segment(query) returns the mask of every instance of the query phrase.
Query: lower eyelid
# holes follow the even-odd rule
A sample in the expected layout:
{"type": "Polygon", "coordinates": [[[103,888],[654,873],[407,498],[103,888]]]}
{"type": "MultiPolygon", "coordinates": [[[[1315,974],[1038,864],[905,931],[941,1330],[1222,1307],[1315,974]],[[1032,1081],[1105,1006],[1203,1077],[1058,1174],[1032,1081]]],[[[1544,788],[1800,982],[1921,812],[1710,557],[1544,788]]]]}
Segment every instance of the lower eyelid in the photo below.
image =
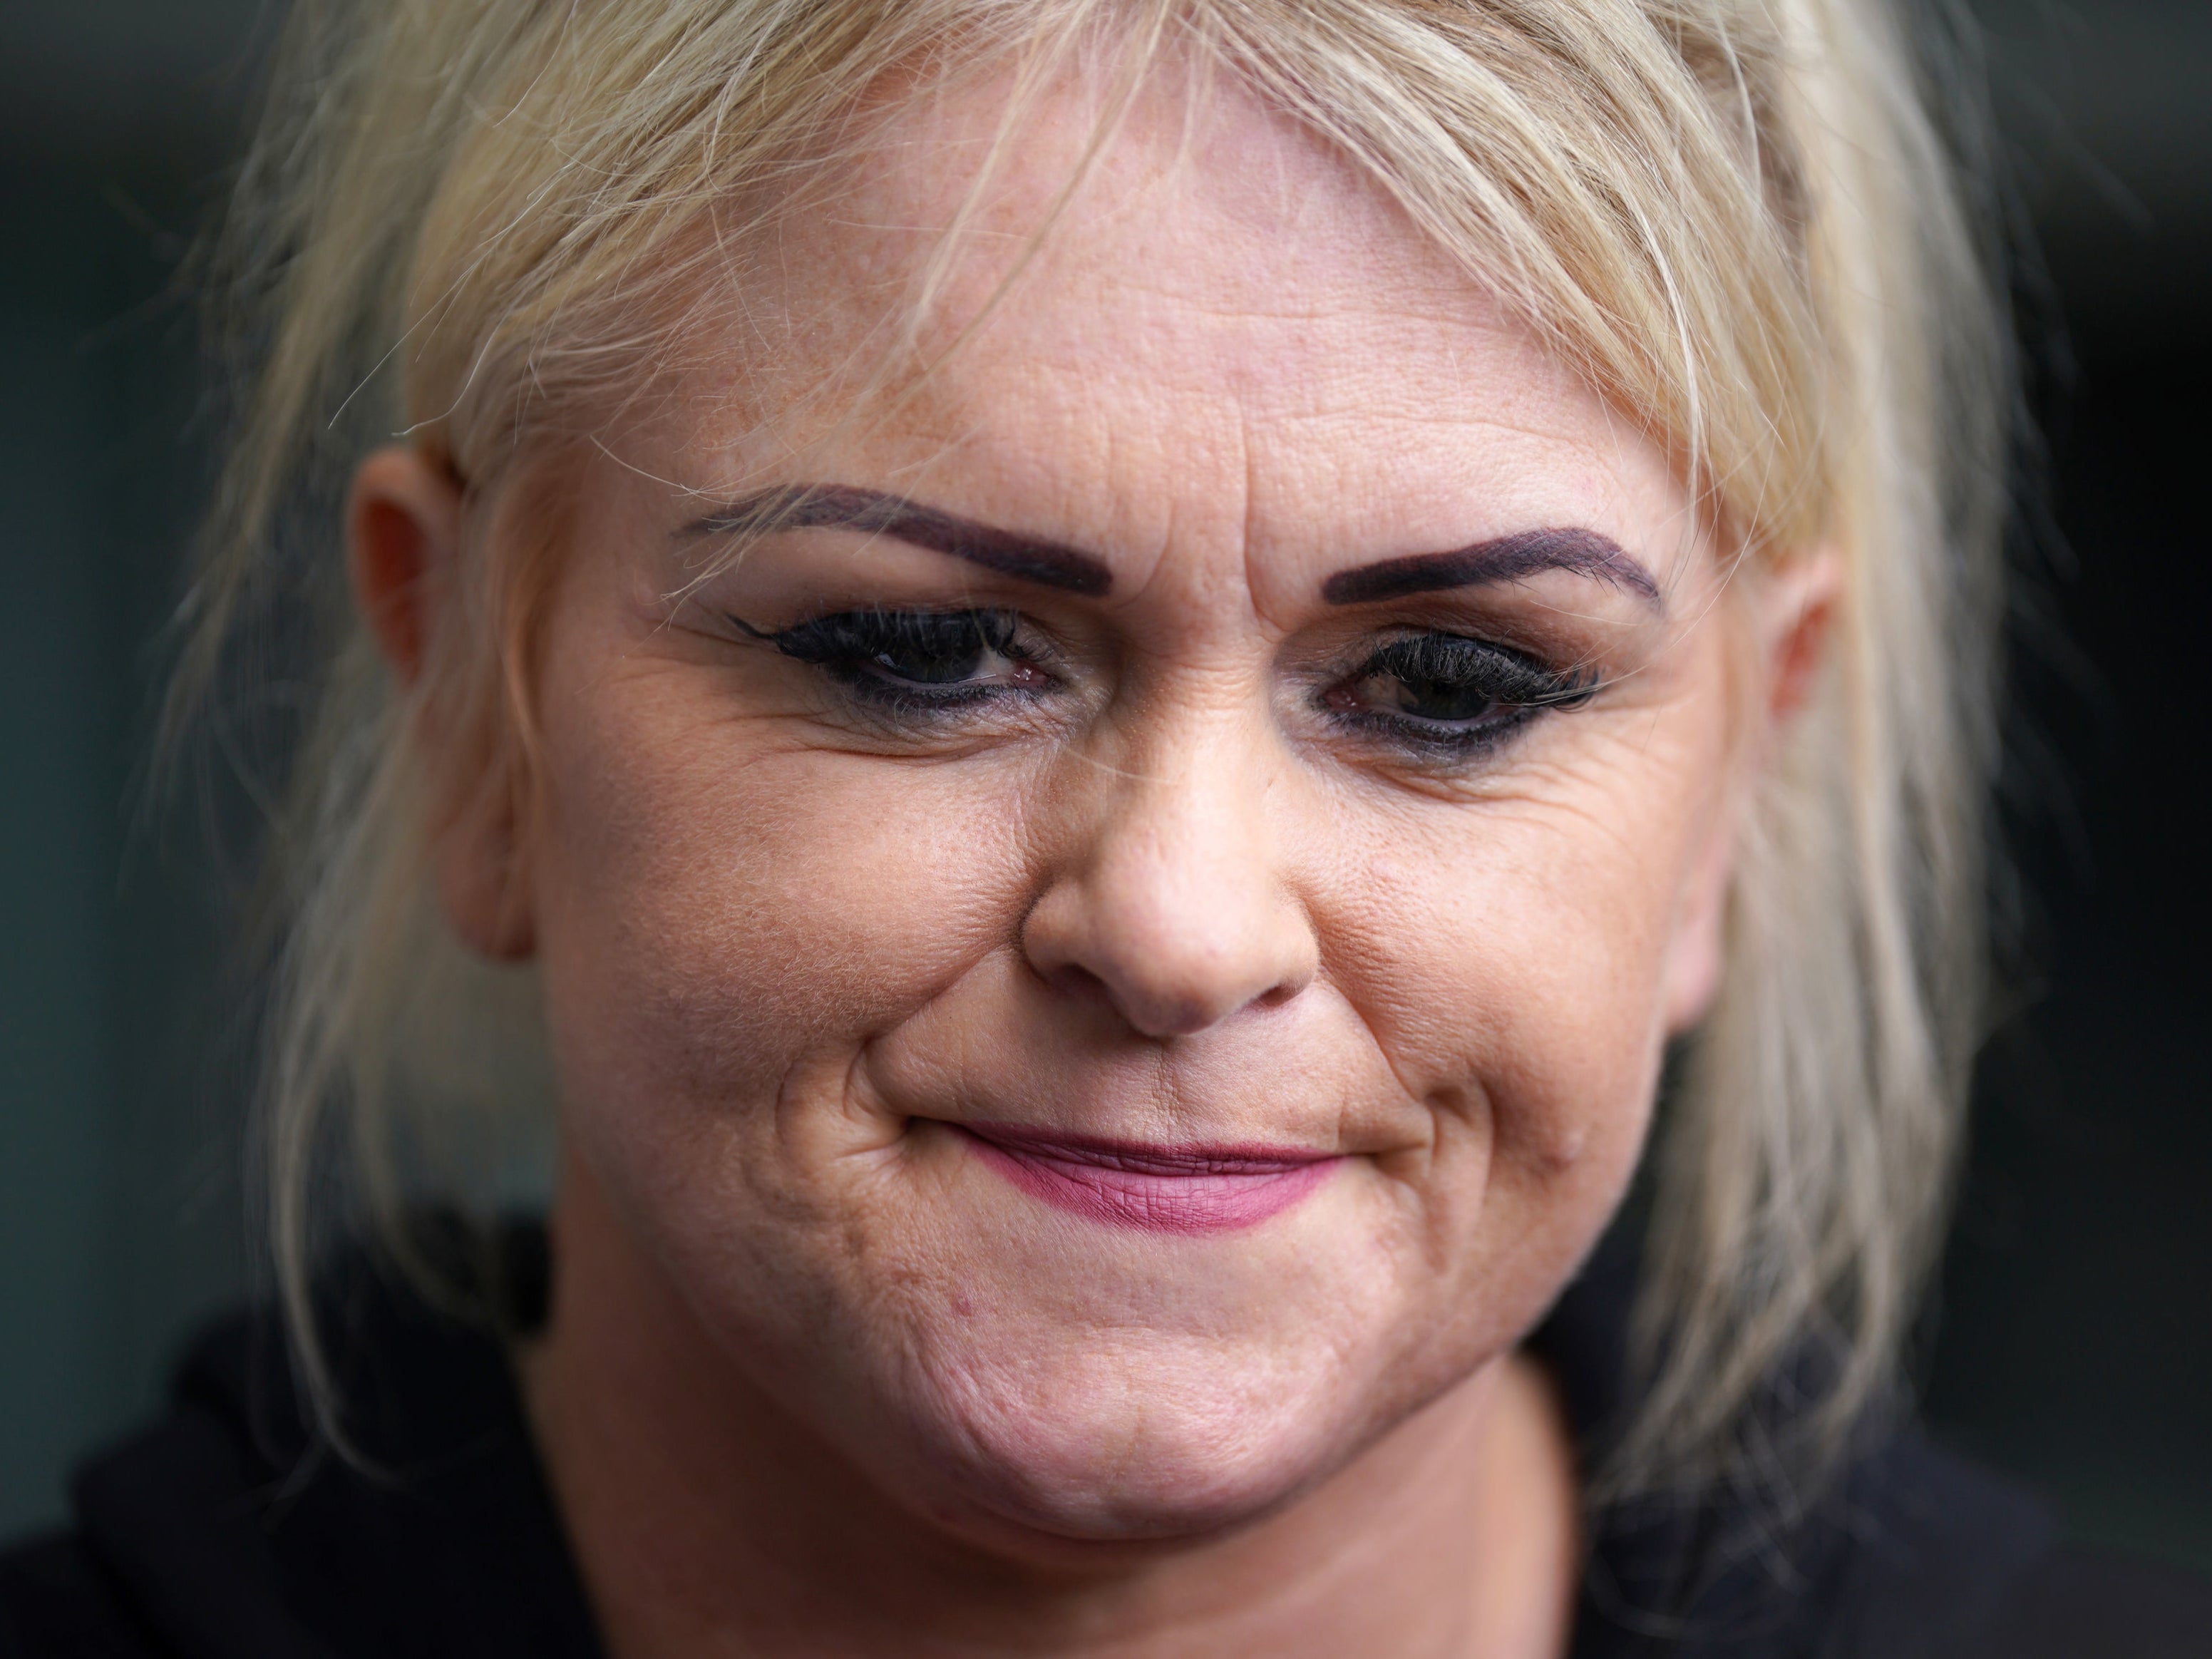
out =
{"type": "Polygon", "coordinates": [[[955,713],[1008,700],[1032,701],[1048,689],[985,682],[954,683],[940,686],[900,680],[881,673],[872,673],[862,662],[819,665],[857,699],[880,708],[918,714],[955,713]]]}
{"type": "Polygon", "coordinates": [[[1424,720],[1418,716],[1383,710],[1342,715],[1359,724],[1377,726],[1420,740],[1451,743],[1471,740],[1478,736],[1526,724],[1543,711],[1523,705],[1502,705],[1495,714],[1460,724],[1424,720]]]}
{"type": "Polygon", "coordinates": [[[1486,751],[1514,741],[1546,716],[1571,711],[1587,702],[1603,686],[1595,681],[1540,702],[1497,704],[1495,714],[1457,727],[1386,709],[1346,709],[1319,703],[1320,712],[1341,728],[1388,742],[1434,759],[1476,758],[1486,751]]]}

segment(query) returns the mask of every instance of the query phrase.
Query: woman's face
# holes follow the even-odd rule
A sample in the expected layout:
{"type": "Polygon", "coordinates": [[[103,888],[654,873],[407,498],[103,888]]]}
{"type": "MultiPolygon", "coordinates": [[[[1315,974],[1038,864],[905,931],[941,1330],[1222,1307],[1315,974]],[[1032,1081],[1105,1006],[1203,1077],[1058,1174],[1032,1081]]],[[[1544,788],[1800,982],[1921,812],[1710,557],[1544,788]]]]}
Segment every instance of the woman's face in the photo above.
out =
{"type": "Polygon", "coordinates": [[[544,977],[572,1156],[733,1366],[896,1496],[930,1515],[1095,1539],[1172,1535],[1277,1504],[1510,1349],[1545,1309],[1613,1211],[1643,1139],[1663,1043],[1709,997],[1738,736],[1741,613],[1664,459],[1450,265],[1352,167],[1285,122],[1225,94],[1189,133],[1174,99],[1140,110],[1024,263],[1090,129],[1082,110],[1040,122],[956,254],[912,374],[896,349],[908,302],[998,114],[980,97],[916,105],[828,210],[787,222],[732,280],[738,326],[698,346],[680,396],[607,433],[580,474],[539,659],[537,803],[516,872],[544,977]],[[687,589],[740,526],[755,526],[816,491],[731,567],[687,589]]]}

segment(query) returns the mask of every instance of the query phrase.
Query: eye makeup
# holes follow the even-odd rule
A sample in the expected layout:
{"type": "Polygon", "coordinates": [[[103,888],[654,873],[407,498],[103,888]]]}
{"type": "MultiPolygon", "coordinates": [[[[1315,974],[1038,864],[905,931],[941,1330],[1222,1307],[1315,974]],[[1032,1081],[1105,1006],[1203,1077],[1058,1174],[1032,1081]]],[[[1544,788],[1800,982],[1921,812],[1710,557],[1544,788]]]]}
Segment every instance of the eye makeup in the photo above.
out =
{"type": "MultiPolygon", "coordinates": [[[[936,724],[1015,699],[1030,701],[1064,688],[1063,679],[1046,665],[1054,653],[1014,611],[994,608],[908,609],[857,607],[813,617],[775,630],[761,629],[732,615],[726,620],[741,634],[818,670],[853,701],[890,718],[936,724]]],[[[1370,647],[1349,672],[1334,673],[1311,696],[1314,709],[1339,730],[1435,760],[1471,760],[1494,751],[1543,714],[1585,704],[1601,690],[1600,676],[1587,665],[1562,669],[1512,645],[1453,632],[1410,632],[1370,647]]]]}
{"type": "Polygon", "coordinates": [[[1544,713],[1579,707],[1601,690],[1600,676],[1587,665],[1561,669],[1504,643],[1454,634],[1429,632],[1394,639],[1375,648],[1353,672],[1327,686],[1316,701],[1338,723],[1434,754],[1466,756],[1494,749],[1544,713]]]}
{"type": "MultiPolygon", "coordinates": [[[[1586,630],[1533,623],[1504,601],[1505,592],[1545,572],[1569,573],[1632,599],[1648,616],[1665,616],[1661,590],[1649,570],[1603,534],[1569,526],[1522,531],[1450,551],[1397,557],[1338,571],[1322,583],[1319,598],[1331,610],[1396,611],[1362,627],[1346,616],[1332,667],[1287,668],[1298,700],[1343,738],[1433,764],[1472,763],[1497,751],[1543,716],[1585,705],[1602,689],[1586,630]]],[[[1051,633],[1033,625],[1024,611],[986,603],[869,600],[847,604],[771,629],[724,612],[728,627],[821,672],[846,702],[897,725],[943,732],[1041,703],[1085,682],[1081,653],[1061,663],[1051,633]]],[[[686,534],[721,536],[833,528],[878,535],[990,570],[1012,581],[1090,600],[1111,590],[1104,564],[1072,548],[1015,535],[878,492],[831,484],[768,490],[691,524],[686,534]]]]}
{"type": "Polygon", "coordinates": [[[871,606],[825,614],[770,633],[731,615],[726,620],[746,636],[772,645],[782,654],[816,666],[860,700],[889,709],[918,714],[956,709],[1009,693],[1035,693],[1058,684],[1039,665],[1049,651],[1042,641],[1025,636],[1018,614],[1004,609],[902,610],[871,606]]]}

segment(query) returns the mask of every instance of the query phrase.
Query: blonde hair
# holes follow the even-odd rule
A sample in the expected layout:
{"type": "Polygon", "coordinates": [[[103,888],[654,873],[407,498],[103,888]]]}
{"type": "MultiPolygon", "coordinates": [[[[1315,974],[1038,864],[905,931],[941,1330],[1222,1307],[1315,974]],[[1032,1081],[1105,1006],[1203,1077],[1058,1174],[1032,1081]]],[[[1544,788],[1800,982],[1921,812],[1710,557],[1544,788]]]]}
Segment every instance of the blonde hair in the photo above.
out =
{"type": "Polygon", "coordinates": [[[1732,892],[1725,981],[1662,1114],[1643,1314],[1656,1370],[1620,1466],[1620,1489],[1738,1472],[1778,1450],[1760,1401],[1810,1343],[1823,1357],[1788,1424],[1825,1455],[1887,1386],[1941,1217],[1981,1001],[1981,804],[1988,764],[2008,356],[1975,217],[1905,21],[1876,0],[298,0],[216,262],[241,400],[174,708],[221,708],[265,668],[276,617],[292,672],[314,673],[276,837],[283,918],[265,1105],[274,1258],[318,1399],[329,1399],[305,1289],[317,1217],[390,1218],[425,1177],[465,1192],[550,1113],[529,976],[473,963],[445,933],[427,893],[427,841],[464,781],[423,777],[408,724],[426,698],[483,734],[471,787],[520,790],[528,769],[531,559],[471,546],[465,629],[407,693],[384,670],[346,602],[337,501],[365,447],[406,431],[479,491],[635,387],[710,265],[720,215],[785,198],[866,140],[865,95],[889,74],[1012,61],[1036,82],[1085,43],[1113,42],[1138,72],[1166,52],[1198,53],[1322,134],[1674,455],[1746,573],[1817,546],[1840,558],[1845,582],[1828,665],[1752,810],[1732,892]]]}

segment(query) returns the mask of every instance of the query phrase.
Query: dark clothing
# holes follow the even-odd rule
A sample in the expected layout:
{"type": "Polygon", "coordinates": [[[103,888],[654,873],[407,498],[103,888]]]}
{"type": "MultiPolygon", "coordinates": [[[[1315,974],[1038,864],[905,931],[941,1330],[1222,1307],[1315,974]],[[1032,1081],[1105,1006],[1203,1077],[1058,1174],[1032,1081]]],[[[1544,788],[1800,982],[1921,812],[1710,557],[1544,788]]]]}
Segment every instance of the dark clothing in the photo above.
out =
{"type": "MultiPolygon", "coordinates": [[[[1572,1659],[2212,1659],[2212,1585],[2178,1571],[2066,1546],[2055,1510],[2033,1492],[1939,1448],[1908,1421],[1870,1435],[1824,1498],[1793,1524],[1780,1523],[1771,1503],[1716,1493],[1692,1505],[1651,1500],[1596,1516],[1578,1601],[1572,1659]]],[[[1627,1334],[1637,1264],[1609,1240],[1529,1342],[1559,1382],[1579,1440],[1598,1449],[1629,1415],[1627,1334]]]]}
{"type": "MultiPolygon", "coordinates": [[[[350,1427],[373,1474],[320,1449],[304,1430],[282,1340],[270,1321],[236,1319],[202,1341],[179,1371],[167,1418],[85,1470],[76,1486],[76,1531],[0,1556],[0,1656],[101,1656],[105,1659],[591,1658],[600,1647],[530,1438],[502,1340],[489,1327],[446,1316],[359,1265],[333,1281],[331,1306],[350,1427]]],[[[2205,1659],[2212,1654],[2212,1589],[2179,1574],[2095,1558],[2062,1546],[2049,1509],[2006,1482],[1966,1466],[1909,1429],[1889,1436],[1858,1460],[1820,1513],[1780,1536],[1724,1502],[1614,1516],[1594,1540],[1576,1628],[1574,1659],[2205,1659]]],[[[1626,1290],[1601,1267],[1572,1286],[1533,1346],[1557,1372],[1580,1431],[1594,1435],[1615,1412],[1626,1290]]],[[[543,1305],[543,1247],[526,1240],[508,1306],[543,1305]]]]}

